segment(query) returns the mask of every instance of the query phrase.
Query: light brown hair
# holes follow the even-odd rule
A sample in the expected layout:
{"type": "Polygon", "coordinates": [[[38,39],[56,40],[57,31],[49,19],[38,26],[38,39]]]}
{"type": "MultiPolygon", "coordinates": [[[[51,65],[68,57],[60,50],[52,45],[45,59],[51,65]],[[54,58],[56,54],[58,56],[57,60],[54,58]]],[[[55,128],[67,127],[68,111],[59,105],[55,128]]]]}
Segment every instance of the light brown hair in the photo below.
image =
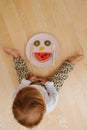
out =
{"type": "Polygon", "coordinates": [[[29,128],[31,128],[39,124],[41,121],[46,110],[46,106],[42,95],[41,94],[36,88],[32,87],[28,86],[30,87],[26,87],[20,90],[17,94],[15,99],[13,103],[12,109],[14,116],[19,123],[29,128]]]}

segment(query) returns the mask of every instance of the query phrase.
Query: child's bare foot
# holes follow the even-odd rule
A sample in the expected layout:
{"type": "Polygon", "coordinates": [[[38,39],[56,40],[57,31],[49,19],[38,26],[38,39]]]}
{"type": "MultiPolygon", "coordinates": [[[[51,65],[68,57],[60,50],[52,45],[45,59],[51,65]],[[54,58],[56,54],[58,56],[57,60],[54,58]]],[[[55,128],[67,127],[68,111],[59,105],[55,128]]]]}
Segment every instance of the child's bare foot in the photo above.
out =
{"type": "Polygon", "coordinates": [[[84,55],[76,55],[78,56],[73,56],[68,58],[67,60],[72,63],[74,64],[80,61],[84,58],[84,55]]]}
{"type": "Polygon", "coordinates": [[[17,51],[19,50],[7,48],[4,48],[4,52],[7,54],[12,56],[16,58],[20,56],[20,53],[17,51]]]}

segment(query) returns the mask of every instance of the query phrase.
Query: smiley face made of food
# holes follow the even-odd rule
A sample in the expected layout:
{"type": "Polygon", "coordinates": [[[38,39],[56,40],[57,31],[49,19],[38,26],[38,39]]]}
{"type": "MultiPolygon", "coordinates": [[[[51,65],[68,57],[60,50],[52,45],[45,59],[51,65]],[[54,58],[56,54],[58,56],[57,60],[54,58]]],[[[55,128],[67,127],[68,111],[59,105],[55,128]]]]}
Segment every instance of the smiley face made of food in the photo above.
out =
{"type": "Polygon", "coordinates": [[[26,46],[26,55],[29,61],[35,65],[36,66],[41,66],[39,67],[44,66],[48,66],[53,64],[53,61],[54,63],[57,59],[59,54],[59,48],[57,40],[52,36],[48,34],[44,33],[41,33],[37,34],[30,38],[26,46]]]}
{"type": "Polygon", "coordinates": [[[37,47],[36,48],[33,54],[36,59],[41,62],[44,62],[50,59],[52,55],[52,52],[49,51],[49,53],[47,49],[48,47],[50,51],[51,41],[47,40],[44,41],[44,45],[41,45],[41,41],[40,40],[36,40],[33,45],[33,46],[37,47]]]}

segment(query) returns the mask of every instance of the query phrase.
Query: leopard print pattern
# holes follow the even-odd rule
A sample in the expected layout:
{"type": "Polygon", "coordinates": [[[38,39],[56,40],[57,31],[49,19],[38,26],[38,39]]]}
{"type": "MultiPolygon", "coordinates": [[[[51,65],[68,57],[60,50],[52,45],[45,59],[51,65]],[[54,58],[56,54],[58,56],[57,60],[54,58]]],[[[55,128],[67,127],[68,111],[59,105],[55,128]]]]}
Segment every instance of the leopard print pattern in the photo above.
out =
{"type": "Polygon", "coordinates": [[[29,71],[25,62],[21,57],[15,58],[14,56],[13,60],[15,64],[15,69],[16,69],[19,81],[20,84],[21,82],[21,81],[23,78],[28,79],[31,74],[31,71],[29,71]]]}
{"type": "MultiPolygon", "coordinates": [[[[55,87],[58,92],[59,90],[63,85],[65,79],[67,79],[69,74],[73,69],[74,64],[70,63],[69,61],[65,61],[61,66],[61,67],[56,69],[55,73],[50,77],[47,79],[51,82],[54,82],[54,87],[55,87]]],[[[13,60],[15,64],[15,69],[16,69],[19,80],[19,83],[21,83],[21,81],[23,78],[28,79],[31,74],[32,74],[30,70],[28,70],[28,69],[24,60],[25,59],[23,59],[20,57],[16,58],[13,58],[13,60]]]]}
{"type": "Polygon", "coordinates": [[[62,67],[58,68],[57,69],[53,75],[54,76],[49,77],[49,79],[48,80],[55,83],[54,84],[54,85],[57,91],[59,92],[59,90],[63,85],[65,78],[66,80],[69,74],[73,69],[74,64],[70,63],[69,61],[65,61],[61,66],[62,67]]]}

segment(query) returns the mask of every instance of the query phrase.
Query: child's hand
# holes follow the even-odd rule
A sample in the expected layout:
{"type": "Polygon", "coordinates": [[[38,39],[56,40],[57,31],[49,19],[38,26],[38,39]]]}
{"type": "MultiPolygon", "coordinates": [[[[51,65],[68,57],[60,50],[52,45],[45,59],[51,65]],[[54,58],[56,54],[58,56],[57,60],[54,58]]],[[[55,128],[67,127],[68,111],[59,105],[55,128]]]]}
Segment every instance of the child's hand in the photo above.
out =
{"type": "Polygon", "coordinates": [[[37,81],[37,77],[33,75],[32,74],[29,78],[30,81],[33,82],[37,81]]]}
{"type": "Polygon", "coordinates": [[[41,84],[45,84],[47,81],[47,79],[45,78],[39,78],[36,80],[39,80],[41,84]]]}
{"type": "Polygon", "coordinates": [[[32,74],[29,78],[30,81],[33,82],[38,81],[42,84],[43,84],[48,80],[45,78],[40,78],[33,75],[32,74]]]}
{"type": "Polygon", "coordinates": [[[78,56],[73,56],[68,58],[67,60],[72,63],[74,64],[80,61],[84,58],[84,55],[76,55],[78,56]]]}
{"type": "Polygon", "coordinates": [[[7,54],[12,56],[16,58],[20,56],[20,52],[19,54],[18,50],[9,48],[4,48],[4,52],[7,54]]]}

